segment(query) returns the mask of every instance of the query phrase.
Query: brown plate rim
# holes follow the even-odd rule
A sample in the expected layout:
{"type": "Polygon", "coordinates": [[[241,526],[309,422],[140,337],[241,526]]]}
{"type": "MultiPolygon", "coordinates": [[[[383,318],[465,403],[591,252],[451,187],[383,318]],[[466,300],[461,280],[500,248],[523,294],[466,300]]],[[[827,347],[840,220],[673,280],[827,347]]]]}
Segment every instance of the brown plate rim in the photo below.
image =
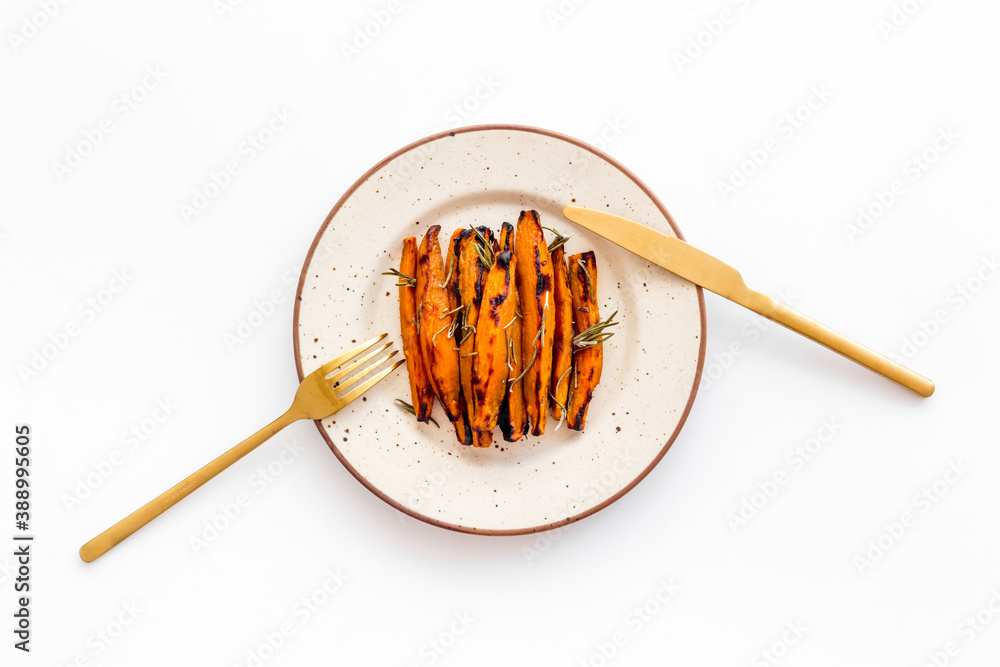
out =
{"type": "MultiPolygon", "coordinates": [[[[373,166],[349,188],[333,207],[315,236],[304,261],[297,286],[293,317],[293,351],[297,374],[300,382],[306,377],[301,362],[299,340],[299,314],[306,273],[318,244],[335,216],[350,196],[378,170],[396,158],[424,144],[449,136],[473,132],[498,131],[513,131],[540,134],[568,142],[592,153],[615,167],[636,184],[650,199],[666,218],[677,237],[684,240],[683,235],[667,209],[646,184],[620,162],[590,144],[565,134],[537,127],[512,124],[480,124],[447,130],[427,136],[396,151],[373,166]]],[[[698,363],[691,393],[676,428],[652,462],[628,484],[615,494],[598,504],[570,517],[535,527],[514,529],[484,529],[447,523],[422,514],[402,505],[383,493],[363,476],[347,461],[323,427],[321,420],[314,421],[321,435],[340,462],[364,487],[389,505],[416,519],[435,526],[462,533],[497,536],[533,534],[569,525],[600,511],[620,499],[646,477],[664,456],[676,439],[687,419],[699,387],[706,354],[706,312],[703,289],[696,285],[700,311],[701,327],[698,363]]]]}

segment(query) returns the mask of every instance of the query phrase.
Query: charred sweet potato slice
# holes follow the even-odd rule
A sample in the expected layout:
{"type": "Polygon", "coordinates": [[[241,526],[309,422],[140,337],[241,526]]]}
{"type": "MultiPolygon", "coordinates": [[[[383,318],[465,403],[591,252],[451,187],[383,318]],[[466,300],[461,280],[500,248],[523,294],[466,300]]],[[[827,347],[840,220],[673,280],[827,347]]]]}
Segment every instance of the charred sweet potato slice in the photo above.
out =
{"type": "Polygon", "coordinates": [[[499,410],[505,396],[509,371],[508,363],[509,349],[505,327],[515,316],[513,310],[514,302],[513,295],[517,288],[513,280],[514,257],[511,252],[501,252],[496,257],[495,262],[487,277],[478,319],[473,372],[473,390],[475,398],[475,409],[472,419],[472,430],[476,433],[492,433],[498,422],[499,410]]]}
{"type": "MultiPolygon", "coordinates": [[[[512,293],[514,316],[505,326],[507,343],[509,347],[507,392],[500,408],[499,425],[506,442],[517,442],[527,431],[527,415],[524,402],[523,385],[521,378],[523,367],[523,357],[521,353],[521,318],[518,289],[512,293]]],[[[500,251],[513,252],[515,235],[513,225],[503,222],[498,245],[500,251]]],[[[516,288],[516,260],[511,266],[516,288]]]]}
{"type": "MultiPolygon", "coordinates": [[[[491,267],[491,260],[495,254],[495,242],[491,231],[486,227],[479,227],[475,229],[464,229],[457,245],[458,257],[459,302],[463,323],[459,338],[460,358],[460,375],[463,393],[466,403],[467,416],[470,422],[475,422],[477,403],[473,389],[473,369],[476,347],[477,325],[486,277],[491,267]]],[[[492,430],[476,430],[473,426],[472,433],[476,447],[488,447],[492,442],[492,430]]]]}
{"type": "Polygon", "coordinates": [[[553,282],[553,267],[537,211],[522,211],[518,221],[515,239],[516,277],[519,293],[522,332],[521,336],[525,367],[522,380],[527,416],[530,422],[532,434],[538,436],[544,434],[549,411],[549,393],[551,385],[553,340],[555,327],[555,309],[552,302],[553,282]]]}
{"type": "Polygon", "coordinates": [[[482,298],[482,288],[485,276],[489,269],[483,265],[473,245],[477,242],[475,231],[471,229],[464,229],[456,245],[457,264],[456,273],[458,280],[458,313],[462,318],[462,325],[457,334],[460,359],[460,377],[463,394],[466,399],[468,413],[470,417],[474,414],[475,403],[472,391],[472,375],[473,359],[472,354],[475,350],[476,323],[478,319],[479,304],[482,298]]]}
{"type": "Polygon", "coordinates": [[[564,418],[564,412],[567,402],[570,380],[569,373],[571,368],[573,355],[573,307],[570,292],[568,271],[564,248],[560,245],[551,252],[551,259],[553,266],[553,284],[554,326],[551,385],[551,417],[557,421],[564,418]]]}
{"type": "Polygon", "coordinates": [[[430,418],[434,401],[434,394],[419,341],[417,325],[416,289],[417,245],[414,236],[404,239],[398,279],[400,321],[403,350],[406,361],[410,387],[412,404],[417,422],[427,422],[430,418]]]}
{"type": "MultiPolygon", "coordinates": [[[[450,421],[457,422],[462,419],[461,390],[459,374],[459,355],[454,338],[454,319],[447,292],[445,269],[438,238],[440,226],[435,225],[428,230],[418,249],[417,255],[416,296],[417,301],[420,343],[431,384],[450,421]]],[[[459,439],[465,442],[463,425],[459,439]]]]}
{"type": "MultiPolygon", "coordinates": [[[[589,404],[600,381],[603,367],[603,342],[583,347],[579,347],[574,350],[569,399],[566,422],[569,428],[579,431],[583,431],[589,404]]],[[[601,322],[598,307],[597,295],[598,279],[595,256],[593,252],[589,251],[569,257],[569,284],[573,308],[575,334],[579,335],[601,322]]]]}
{"type": "MultiPolygon", "coordinates": [[[[448,331],[453,335],[454,347],[458,347],[465,322],[462,298],[460,293],[459,270],[460,254],[465,237],[475,233],[471,230],[459,228],[453,233],[449,242],[445,260],[445,286],[447,290],[449,307],[453,320],[453,327],[448,331]]],[[[473,435],[468,425],[468,393],[463,390],[460,399],[460,407],[464,418],[455,423],[456,435],[460,442],[466,445],[471,445],[473,435]]],[[[460,350],[460,384],[464,387],[464,383],[461,375],[462,367],[460,350]]]]}

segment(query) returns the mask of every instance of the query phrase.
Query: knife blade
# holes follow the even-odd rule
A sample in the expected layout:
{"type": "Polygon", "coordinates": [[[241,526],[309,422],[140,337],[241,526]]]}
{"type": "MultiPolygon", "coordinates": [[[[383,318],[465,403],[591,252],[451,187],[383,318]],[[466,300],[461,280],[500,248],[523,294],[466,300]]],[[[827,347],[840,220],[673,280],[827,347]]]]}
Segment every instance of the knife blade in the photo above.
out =
{"type": "Polygon", "coordinates": [[[685,279],[753,311],[834,351],[923,397],[929,397],[934,391],[934,383],[929,379],[792,309],[767,295],[749,288],[735,268],[679,239],[622,216],[578,206],[564,206],[563,213],[566,218],[625,249],[685,279]]]}

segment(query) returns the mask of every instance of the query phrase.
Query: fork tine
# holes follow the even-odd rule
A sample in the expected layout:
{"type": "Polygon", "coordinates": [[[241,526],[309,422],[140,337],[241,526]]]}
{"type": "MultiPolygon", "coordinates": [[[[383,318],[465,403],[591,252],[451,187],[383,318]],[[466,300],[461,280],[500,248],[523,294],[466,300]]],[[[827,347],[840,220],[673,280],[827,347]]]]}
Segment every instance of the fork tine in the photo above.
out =
{"type": "Polygon", "coordinates": [[[343,364],[382,340],[389,335],[384,333],[342,354],[319,368],[325,376],[343,364]]]}
{"type": "Polygon", "coordinates": [[[374,386],[379,382],[385,378],[397,368],[405,363],[405,358],[397,361],[390,367],[385,369],[345,395],[341,396],[341,400],[345,401],[345,403],[349,403],[356,399],[374,386]]]}
{"type": "Polygon", "coordinates": [[[380,366],[398,353],[398,350],[393,350],[392,352],[375,361],[370,363],[366,368],[358,371],[353,375],[342,382],[340,386],[334,387],[339,393],[345,391],[363,379],[364,377],[373,372],[380,366]]]}
{"type": "Polygon", "coordinates": [[[392,345],[392,340],[374,349],[352,363],[338,371],[334,375],[324,378],[332,383],[334,383],[349,374],[369,359],[381,353],[392,345]]]}

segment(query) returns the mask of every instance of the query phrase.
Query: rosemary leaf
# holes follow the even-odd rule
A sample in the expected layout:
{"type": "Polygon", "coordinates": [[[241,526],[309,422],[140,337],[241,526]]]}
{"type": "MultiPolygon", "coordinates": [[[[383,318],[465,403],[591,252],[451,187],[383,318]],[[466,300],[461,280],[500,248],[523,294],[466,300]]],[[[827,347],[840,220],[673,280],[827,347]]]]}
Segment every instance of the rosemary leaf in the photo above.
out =
{"type": "Polygon", "coordinates": [[[477,244],[473,244],[473,247],[477,254],[481,264],[488,270],[492,267],[492,262],[488,258],[484,249],[481,245],[477,244]]]}
{"type": "Polygon", "coordinates": [[[390,269],[390,270],[381,274],[382,275],[389,275],[397,277],[400,281],[397,285],[398,286],[416,287],[416,279],[393,268],[390,269]]]}
{"type": "MultiPolygon", "coordinates": [[[[414,407],[410,404],[398,398],[393,400],[393,404],[402,410],[412,415],[416,416],[416,412],[414,407]]],[[[438,429],[440,426],[433,417],[428,417],[428,421],[434,424],[438,429]]]]}
{"type": "Polygon", "coordinates": [[[432,339],[432,347],[435,343],[435,340],[437,335],[449,328],[448,325],[446,325],[433,334],[432,339]]]}
{"type": "Polygon", "coordinates": [[[448,332],[448,339],[454,338],[456,333],[461,325],[461,321],[460,316],[456,316],[453,320],[448,332]]]}
{"type": "Polygon", "coordinates": [[[614,311],[605,321],[596,323],[573,337],[572,342],[573,347],[577,350],[593,347],[602,343],[614,335],[614,332],[607,331],[608,328],[620,324],[613,321],[618,311],[614,311]]]}
{"type": "Polygon", "coordinates": [[[481,245],[475,246],[476,250],[480,257],[481,261],[488,270],[495,263],[495,257],[492,246],[483,234],[471,224],[470,227],[474,232],[478,240],[481,245]]]}
{"type": "Polygon", "coordinates": [[[549,244],[548,249],[550,253],[565,244],[569,240],[570,236],[566,236],[554,228],[542,226],[543,228],[555,234],[555,239],[549,244]]]}
{"type": "Polygon", "coordinates": [[[463,306],[459,306],[439,316],[439,320],[443,319],[448,316],[453,314],[465,307],[463,306]]]}
{"type": "MultiPolygon", "coordinates": [[[[565,370],[558,380],[554,390],[557,391],[563,380],[570,371],[572,369],[572,365],[565,370]]],[[[561,406],[565,411],[565,407],[561,406]]],[[[553,395],[553,399],[555,398],[553,395]]]]}
{"type": "Polygon", "coordinates": [[[581,259],[577,259],[578,264],[582,269],[584,273],[586,280],[587,284],[588,292],[592,292],[592,287],[593,283],[586,266],[585,262],[581,259]]]}
{"type": "Polygon", "coordinates": [[[515,384],[523,378],[534,363],[537,357],[538,349],[538,340],[544,332],[544,318],[541,325],[532,343],[532,348],[533,352],[531,358],[517,379],[514,380],[512,384],[515,384]]]}
{"type": "Polygon", "coordinates": [[[456,257],[453,252],[451,259],[448,272],[443,282],[439,287],[445,288],[448,284],[454,269],[456,262],[456,257]]]}

